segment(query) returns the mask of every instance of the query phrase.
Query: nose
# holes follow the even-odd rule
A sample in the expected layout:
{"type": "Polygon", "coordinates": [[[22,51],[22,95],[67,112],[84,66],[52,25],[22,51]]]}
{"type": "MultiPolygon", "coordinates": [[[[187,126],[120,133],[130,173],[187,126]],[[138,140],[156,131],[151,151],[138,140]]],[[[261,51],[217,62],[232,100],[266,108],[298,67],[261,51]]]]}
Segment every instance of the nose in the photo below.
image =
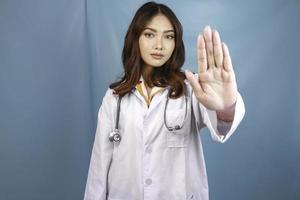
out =
{"type": "Polygon", "coordinates": [[[162,50],[163,49],[161,45],[160,46],[156,46],[155,49],[158,50],[162,50]]]}
{"type": "Polygon", "coordinates": [[[162,40],[159,36],[155,44],[155,49],[158,50],[163,50],[163,47],[162,40]]]}

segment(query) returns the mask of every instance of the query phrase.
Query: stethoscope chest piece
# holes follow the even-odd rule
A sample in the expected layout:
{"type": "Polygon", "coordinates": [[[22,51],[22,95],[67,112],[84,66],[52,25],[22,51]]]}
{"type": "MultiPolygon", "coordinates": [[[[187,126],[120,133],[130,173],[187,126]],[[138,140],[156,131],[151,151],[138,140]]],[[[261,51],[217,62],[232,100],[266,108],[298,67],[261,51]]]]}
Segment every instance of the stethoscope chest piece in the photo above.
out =
{"type": "Polygon", "coordinates": [[[114,131],[110,133],[109,140],[111,142],[119,143],[121,140],[121,136],[118,129],[114,130],[114,131]]]}

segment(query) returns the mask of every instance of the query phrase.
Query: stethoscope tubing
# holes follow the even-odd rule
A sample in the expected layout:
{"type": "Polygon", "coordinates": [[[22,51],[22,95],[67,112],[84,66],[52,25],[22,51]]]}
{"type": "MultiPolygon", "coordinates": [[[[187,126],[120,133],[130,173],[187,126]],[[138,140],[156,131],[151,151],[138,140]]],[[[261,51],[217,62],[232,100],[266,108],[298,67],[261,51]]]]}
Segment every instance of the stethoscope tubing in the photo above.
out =
{"type": "MultiPolygon", "coordinates": [[[[169,126],[168,127],[166,116],[167,107],[168,107],[169,98],[172,92],[170,88],[169,89],[168,94],[166,100],[164,111],[164,124],[167,129],[171,132],[182,129],[183,126],[185,121],[186,121],[188,106],[188,98],[186,92],[187,94],[187,90],[186,87],[184,93],[185,97],[185,114],[183,122],[179,125],[180,124],[173,126],[175,127],[169,126]]],[[[115,128],[113,132],[112,131],[109,137],[109,141],[112,142],[116,143],[121,141],[121,137],[120,132],[118,128],[119,124],[120,109],[121,105],[120,107],[122,97],[120,96],[119,96],[117,104],[117,110],[116,115],[117,113],[115,124],[115,128]]]]}

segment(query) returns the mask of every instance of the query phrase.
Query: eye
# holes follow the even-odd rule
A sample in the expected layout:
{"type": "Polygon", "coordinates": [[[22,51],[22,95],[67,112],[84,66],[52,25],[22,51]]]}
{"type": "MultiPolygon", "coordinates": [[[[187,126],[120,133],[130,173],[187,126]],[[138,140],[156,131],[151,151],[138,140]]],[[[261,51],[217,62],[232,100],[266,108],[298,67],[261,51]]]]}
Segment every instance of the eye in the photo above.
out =
{"type": "Polygon", "coordinates": [[[144,33],[144,35],[146,38],[150,38],[154,37],[154,34],[152,33],[146,33],[148,32],[144,33]]]}
{"type": "Polygon", "coordinates": [[[175,38],[174,35],[167,35],[166,38],[171,40],[175,38]]]}

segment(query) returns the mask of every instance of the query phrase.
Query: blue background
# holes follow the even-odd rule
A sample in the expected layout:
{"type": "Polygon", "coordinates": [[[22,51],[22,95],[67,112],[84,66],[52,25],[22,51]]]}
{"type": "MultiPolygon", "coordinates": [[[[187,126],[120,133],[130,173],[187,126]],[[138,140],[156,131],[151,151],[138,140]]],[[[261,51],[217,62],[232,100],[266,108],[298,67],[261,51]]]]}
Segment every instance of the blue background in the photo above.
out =
{"type": "MultiPolygon", "coordinates": [[[[29,200],[68,200],[83,199],[85,186],[96,125],[97,114],[103,96],[109,85],[122,72],[121,55],[125,33],[135,12],[145,1],[132,0],[128,1],[80,0],[25,1],[1,0],[0,7],[0,200],[24,199],[29,200]]],[[[239,90],[243,97],[246,107],[246,115],[233,137],[225,145],[213,142],[207,130],[201,133],[203,142],[210,188],[210,200],[283,200],[300,200],[300,147],[299,143],[300,95],[300,65],[300,36],[300,2],[296,0],[235,1],[223,0],[159,1],[165,3],[176,13],[184,28],[184,39],[186,50],[186,61],[183,68],[197,71],[196,40],[198,34],[207,24],[220,31],[222,40],[228,44],[237,78],[239,90]]]]}

